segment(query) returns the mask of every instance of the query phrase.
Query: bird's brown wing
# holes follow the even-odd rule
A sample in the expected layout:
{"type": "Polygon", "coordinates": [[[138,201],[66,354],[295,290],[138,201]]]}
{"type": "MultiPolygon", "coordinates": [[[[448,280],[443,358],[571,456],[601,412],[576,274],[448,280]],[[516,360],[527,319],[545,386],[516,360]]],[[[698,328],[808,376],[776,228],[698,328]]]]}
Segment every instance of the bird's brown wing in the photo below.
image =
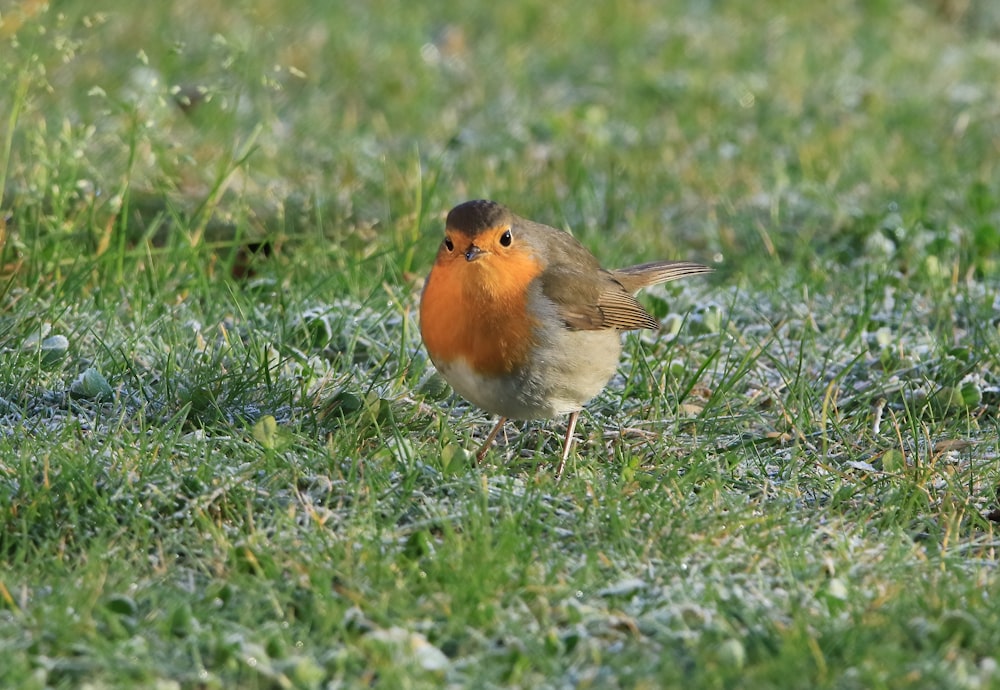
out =
{"type": "Polygon", "coordinates": [[[659,325],[635,299],[632,295],[612,273],[601,268],[595,257],[568,233],[552,233],[548,238],[548,264],[540,278],[542,293],[555,304],[561,318],[569,328],[580,330],[655,328],[659,325]]]}
{"type": "Polygon", "coordinates": [[[641,288],[691,275],[710,272],[710,268],[692,262],[676,261],[658,261],[613,271],[602,270],[595,257],[570,234],[546,228],[547,266],[540,277],[542,293],[555,304],[562,319],[569,328],[581,330],[657,328],[659,324],[632,295],[641,288]]]}
{"type": "Polygon", "coordinates": [[[542,293],[555,304],[561,318],[570,329],[585,330],[655,328],[659,325],[639,303],[609,272],[599,269],[595,272],[584,274],[574,267],[560,266],[550,266],[541,277],[542,293]]]}

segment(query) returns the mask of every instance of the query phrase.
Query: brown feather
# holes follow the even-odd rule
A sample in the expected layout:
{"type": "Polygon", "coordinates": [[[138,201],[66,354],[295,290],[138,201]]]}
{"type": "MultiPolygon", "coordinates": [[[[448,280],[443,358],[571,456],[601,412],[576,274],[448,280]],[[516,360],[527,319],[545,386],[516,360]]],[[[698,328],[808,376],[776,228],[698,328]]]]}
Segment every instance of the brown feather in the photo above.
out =
{"type": "Polygon", "coordinates": [[[694,275],[709,273],[714,270],[704,265],[686,261],[656,261],[615,270],[610,272],[626,290],[633,293],[642,288],[694,275]]]}
{"type": "Polygon", "coordinates": [[[643,328],[655,329],[660,325],[632,295],[641,288],[693,275],[711,272],[710,268],[692,262],[676,261],[653,262],[612,271],[600,269],[591,254],[567,234],[560,238],[560,251],[551,254],[560,259],[564,253],[577,260],[573,263],[566,261],[549,265],[540,277],[543,293],[555,303],[562,319],[568,327],[580,330],[595,330],[606,329],[629,330],[643,328]],[[565,241],[562,237],[569,238],[572,242],[565,241]]]}

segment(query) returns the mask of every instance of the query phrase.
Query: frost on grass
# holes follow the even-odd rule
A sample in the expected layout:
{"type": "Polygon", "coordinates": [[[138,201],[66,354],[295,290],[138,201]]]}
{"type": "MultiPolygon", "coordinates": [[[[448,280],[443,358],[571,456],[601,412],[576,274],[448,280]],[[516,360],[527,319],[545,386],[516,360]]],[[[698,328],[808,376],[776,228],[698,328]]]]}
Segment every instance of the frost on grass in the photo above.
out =
{"type": "Polygon", "coordinates": [[[105,436],[123,428],[135,432],[151,431],[178,423],[205,430],[247,429],[264,416],[271,416],[279,424],[296,424],[332,402],[339,412],[355,412],[369,390],[386,399],[401,396],[400,365],[385,366],[388,358],[396,353],[401,331],[399,319],[388,318],[361,304],[343,300],[334,304],[309,307],[293,313],[271,311],[265,304],[241,320],[222,314],[214,324],[210,315],[195,312],[190,302],[172,306],[171,318],[137,327],[125,315],[80,311],[63,315],[64,332],[56,332],[49,322],[34,329],[14,347],[6,346],[11,356],[0,384],[0,429],[9,434],[41,426],[53,433],[76,427],[105,436]],[[374,367],[381,367],[381,381],[374,367]]]}

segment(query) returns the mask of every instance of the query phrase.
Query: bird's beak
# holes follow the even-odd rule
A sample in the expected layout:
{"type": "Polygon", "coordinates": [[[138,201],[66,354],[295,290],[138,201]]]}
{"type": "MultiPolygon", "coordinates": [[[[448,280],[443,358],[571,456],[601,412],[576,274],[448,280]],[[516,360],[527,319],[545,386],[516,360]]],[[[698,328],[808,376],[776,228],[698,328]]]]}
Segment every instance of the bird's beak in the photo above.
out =
{"type": "Polygon", "coordinates": [[[465,253],[465,257],[468,262],[471,262],[477,259],[483,254],[485,253],[483,249],[479,248],[476,244],[471,244],[465,253]]]}

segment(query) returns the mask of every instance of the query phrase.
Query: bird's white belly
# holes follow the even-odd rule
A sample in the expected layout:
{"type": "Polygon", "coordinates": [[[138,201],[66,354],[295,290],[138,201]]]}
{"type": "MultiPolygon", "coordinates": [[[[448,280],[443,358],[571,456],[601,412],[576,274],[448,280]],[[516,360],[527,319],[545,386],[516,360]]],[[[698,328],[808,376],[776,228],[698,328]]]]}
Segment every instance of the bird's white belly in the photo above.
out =
{"type": "Polygon", "coordinates": [[[603,389],[616,370],[620,354],[620,335],[615,331],[604,330],[586,331],[571,331],[560,329],[552,338],[533,350],[527,365],[508,375],[483,375],[473,370],[464,358],[434,362],[437,369],[460,396],[488,412],[513,419],[532,419],[551,418],[578,411],[603,389]]]}

